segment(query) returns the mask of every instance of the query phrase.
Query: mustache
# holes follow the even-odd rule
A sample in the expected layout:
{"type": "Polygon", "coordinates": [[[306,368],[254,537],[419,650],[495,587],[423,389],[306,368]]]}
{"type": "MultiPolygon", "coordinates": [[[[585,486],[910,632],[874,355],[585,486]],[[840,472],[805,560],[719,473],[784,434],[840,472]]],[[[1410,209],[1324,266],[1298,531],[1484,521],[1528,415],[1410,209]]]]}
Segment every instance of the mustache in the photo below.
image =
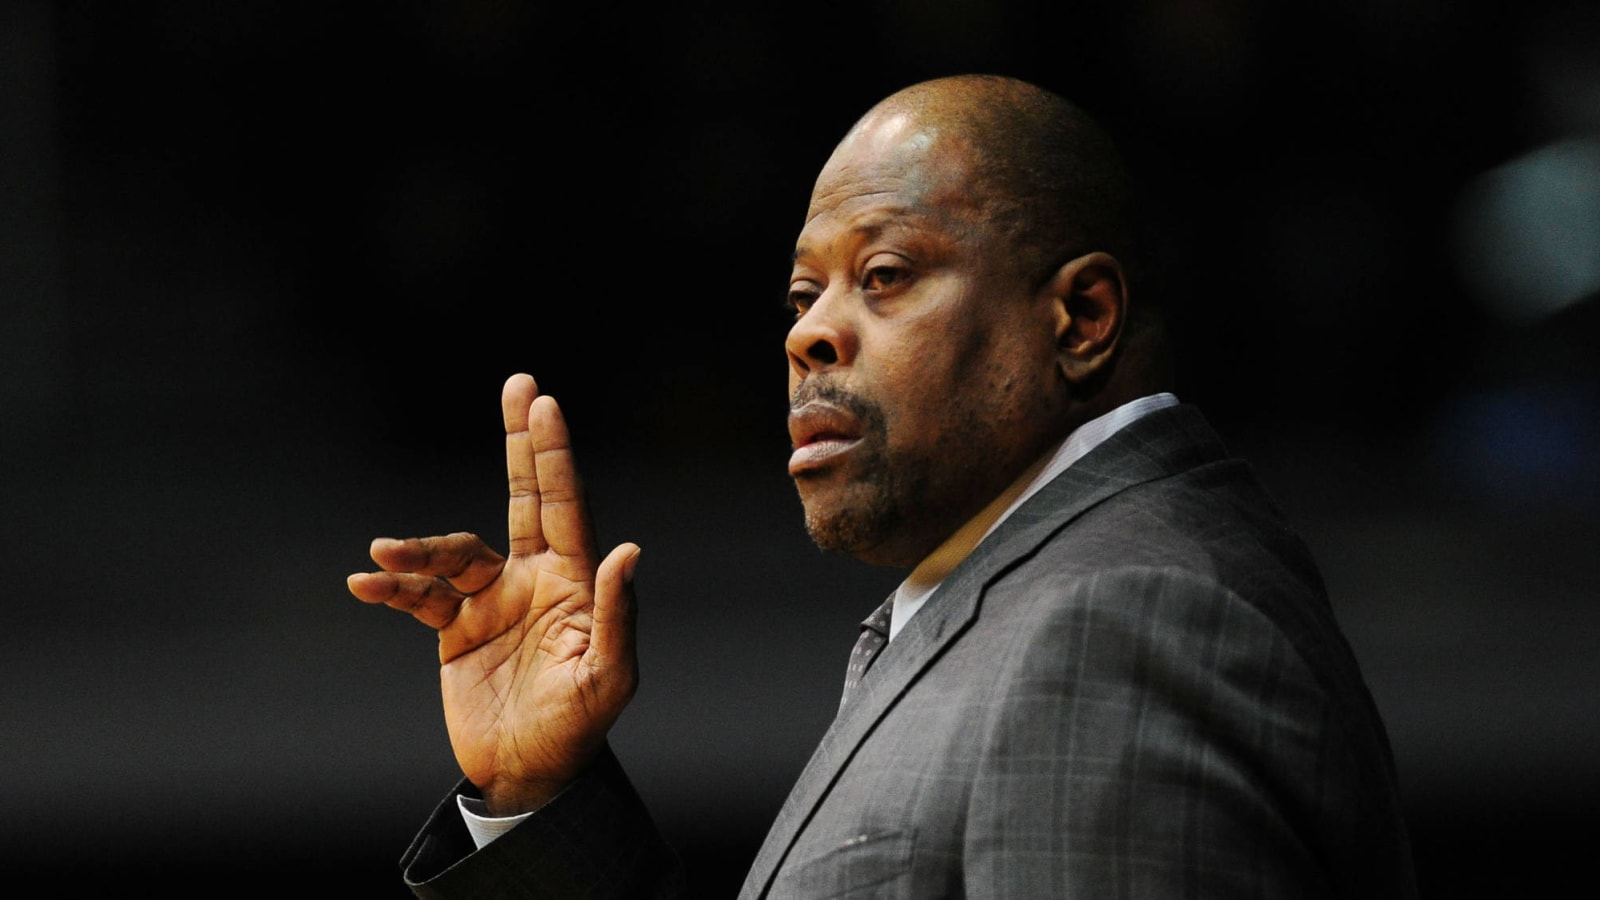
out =
{"type": "Polygon", "coordinates": [[[879,414],[876,405],[865,399],[847,391],[835,383],[823,377],[813,376],[803,380],[790,397],[790,411],[797,410],[809,403],[819,401],[850,413],[858,418],[868,418],[879,414]]]}
{"type": "Polygon", "coordinates": [[[814,401],[818,401],[844,411],[851,416],[868,431],[883,431],[885,418],[883,410],[877,403],[861,395],[849,392],[834,381],[824,376],[813,375],[803,380],[790,397],[791,413],[814,401]]]}

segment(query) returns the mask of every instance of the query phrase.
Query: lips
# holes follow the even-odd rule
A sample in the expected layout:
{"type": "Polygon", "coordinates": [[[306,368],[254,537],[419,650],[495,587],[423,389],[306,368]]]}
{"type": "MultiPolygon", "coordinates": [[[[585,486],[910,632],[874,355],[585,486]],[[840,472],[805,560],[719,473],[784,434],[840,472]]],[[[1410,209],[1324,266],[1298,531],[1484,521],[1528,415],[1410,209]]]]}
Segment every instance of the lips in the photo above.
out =
{"type": "Polygon", "coordinates": [[[793,451],[789,463],[789,474],[796,476],[821,468],[855,447],[861,440],[861,427],[856,418],[844,410],[824,401],[812,400],[791,411],[788,422],[793,451]]]}

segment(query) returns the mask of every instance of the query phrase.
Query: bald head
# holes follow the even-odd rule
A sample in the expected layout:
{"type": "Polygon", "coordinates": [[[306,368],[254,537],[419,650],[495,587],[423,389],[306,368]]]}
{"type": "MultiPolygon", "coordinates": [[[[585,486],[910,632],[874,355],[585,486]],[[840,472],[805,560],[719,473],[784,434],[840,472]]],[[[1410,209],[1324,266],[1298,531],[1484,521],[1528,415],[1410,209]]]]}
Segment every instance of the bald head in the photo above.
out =
{"type": "Polygon", "coordinates": [[[1024,263],[1042,277],[1064,261],[1091,250],[1107,251],[1130,266],[1132,253],[1126,178],[1121,160],[1107,133],[1080,108],[1054,93],[1019,79],[992,75],[959,75],[921,82],[894,93],[873,107],[851,130],[852,136],[889,117],[904,116],[965,146],[973,180],[968,196],[981,201],[985,217],[1015,243],[1024,263]]]}
{"type": "MultiPolygon", "coordinates": [[[[1078,106],[1055,93],[1028,82],[1000,75],[967,74],[933,79],[903,88],[878,103],[853,125],[844,142],[879,130],[886,120],[899,119],[959,146],[966,168],[962,203],[987,223],[1025,276],[1043,282],[1065,262],[1089,252],[1106,252],[1117,259],[1132,297],[1127,301],[1116,367],[1127,391],[1172,390],[1174,375],[1169,337],[1157,293],[1149,290],[1135,242],[1128,178],[1121,155],[1103,127],[1078,106]]],[[[1105,399],[1115,400],[1121,392],[1111,390],[1105,399]]]]}

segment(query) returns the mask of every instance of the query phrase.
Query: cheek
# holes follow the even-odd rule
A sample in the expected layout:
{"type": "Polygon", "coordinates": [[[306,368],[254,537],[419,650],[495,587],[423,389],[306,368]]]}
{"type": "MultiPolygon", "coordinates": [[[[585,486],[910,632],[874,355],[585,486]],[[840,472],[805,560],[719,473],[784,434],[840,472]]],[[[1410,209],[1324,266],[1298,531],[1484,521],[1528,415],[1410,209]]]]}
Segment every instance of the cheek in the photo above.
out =
{"type": "Polygon", "coordinates": [[[1004,416],[1028,383],[1022,376],[1026,363],[1016,355],[1024,349],[1015,341],[994,340],[1004,335],[988,327],[949,328],[946,318],[931,316],[923,322],[907,322],[892,334],[864,334],[856,375],[862,388],[884,409],[890,444],[904,450],[924,448],[959,439],[962,433],[995,413],[1004,416]]]}
{"type": "Polygon", "coordinates": [[[883,371],[874,391],[882,405],[889,442],[895,449],[923,454],[949,441],[951,431],[968,419],[965,409],[982,395],[971,382],[972,373],[949,358],[923,356],[909,359],[883,371]]]}
{"type": "Polygon", "coordinates": [[[997,342],[990,345],[970,347],[949,369],[953,376],[941,384],[943,429],[954,432],[951,439],[970,439],[995,442],[994,452],[1002,452],[999,444],[1009,436],[1038,426],[1045,386],[1040,379],[1048,364],[1038,359],[1032,348],[1016,342],[997,342]]]}

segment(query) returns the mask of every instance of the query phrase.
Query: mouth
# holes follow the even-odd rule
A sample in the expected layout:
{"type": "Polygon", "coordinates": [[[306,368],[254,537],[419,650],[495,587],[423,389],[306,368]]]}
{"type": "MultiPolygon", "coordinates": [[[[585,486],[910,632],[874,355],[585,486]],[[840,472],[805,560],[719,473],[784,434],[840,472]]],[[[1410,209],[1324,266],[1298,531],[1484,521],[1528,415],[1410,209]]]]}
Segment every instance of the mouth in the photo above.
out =
{"type": "Polygon", "coordinates": [[[789,463],[789,473],[795,477],[815,471],[836,461],[861,442],[861,428],[856,419],[849,413],[826,402],[814,400],[790,411],[789,428],[793,451],[789,463]]]}

